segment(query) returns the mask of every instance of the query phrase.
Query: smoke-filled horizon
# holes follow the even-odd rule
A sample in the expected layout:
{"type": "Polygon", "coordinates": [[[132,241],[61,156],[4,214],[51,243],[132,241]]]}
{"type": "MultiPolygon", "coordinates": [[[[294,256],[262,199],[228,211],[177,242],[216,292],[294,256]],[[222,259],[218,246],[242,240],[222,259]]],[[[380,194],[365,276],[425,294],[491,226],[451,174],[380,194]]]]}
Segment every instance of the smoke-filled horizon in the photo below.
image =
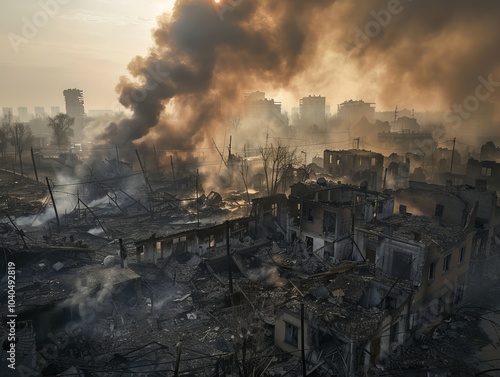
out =
{"type": "Polygon", "coordinates": [[[140,140],[145,141],[152,138],[160,147],[194,151],[197,146],[210,140],[227,118],[238,113],[243,91],[257,89],[259,84],[276,87],[286,87],[294,77],[304,70],[309,56],[314,55],[319,32],[309,20],[333,4],[335,0],[291,1],[278,5],[269,1],[245,1],[235,2],[231,5],[204,0],[181,0],[176,2],[172,14],[162,16],[154,33],[154,44],[148,57],[136,57],[128,67],[136,82],[122,77],[117,88],[120,94],[120,102],[134,112],[130,118],[109,125],[98,139],[122,145],[140,140]],[[167,104],[173,107],[176,116],[168,115],[165,110],[167,104]]]}
{"type": "Polygon", "coordinates": [[[364,84],[354,94],[363,99],[377,98],[379,107],[393,108],[395,104],[407,103],[421,110],[444,110],[455,104],[462,106],[469,96],[494,102],[498,96],[496,83],[500,81],[498,40],[499,28],[496,17],[500,10],[500,3],[493,0],[468,1],[458,0],[451,4],[431,1],[365,0],[354,3],[347,0],[291,0],[279,3],[268,0],[223,0],[218,4],[210,0],[178,0],[171,14],[162,15],[153,34],[154,43],[148,56],[135,58],[128,66],[132,79],[122,77],[117,87],[121,104],[133,112],[132,116],[108,126],[98,138],[101,143],[116,144],[124,146],[153,141],[161,148],[194,151],[201,146],[211,144],[211,139],[225,128],[229,118],[240,114],[243,94],[255,90],[287,90],[297,97],[320,92],[329,96],[331,88],[337,86],[345,92],[349,81],[358,80],[364,84]]]}

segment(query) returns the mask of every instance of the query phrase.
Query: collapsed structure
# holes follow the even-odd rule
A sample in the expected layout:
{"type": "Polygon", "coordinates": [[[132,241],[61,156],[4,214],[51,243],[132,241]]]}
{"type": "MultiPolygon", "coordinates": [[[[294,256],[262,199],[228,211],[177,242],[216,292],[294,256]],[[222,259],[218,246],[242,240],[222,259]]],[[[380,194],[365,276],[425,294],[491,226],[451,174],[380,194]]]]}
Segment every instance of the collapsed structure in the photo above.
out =
{"type": "Polygon", "coordinates": [[[3,224],[4,236],[12,240],[1,247],[7,259],[16,262],[17,276],[18,347],[21,366],[32,373],[92,373],[105,376],[109,370],[174,375],[176,370],[191,371],[192,375],[221,375],[239,370],[264,375],[352,376],[361,373],[376,373],[404,345],[425,335],[437,323],[451,315],[465,302],[470,282],[484,281],[498,263],[500,220],[496,193],[481,186],[442,186],[410,181],[409,187],[394,191],[377,191],[364,184],[357,186],[321,179],[292,184],[289,196],[282,194],[253,198],[251,209],[245,217],[234,212],[232,219],[225,216],[228,199],[215,192],[184,204],[155,181],[149,181],[144,205],[125,191],[114,197],[109,189],[107,204],[83,205],[63,221],[74,225],[48,237],[39,231],[24,232],[20,226],[3,224]],[[82,233],[89,218],[105,232],[82,233]],[[201,218],[221,213],[221,221],[200,223],[201,218]],[[183,210],[192,223],[175,223],[183,210]],[[134,220],[149,225],[149,235],[135,225],[134,220]],[[117,239],[102,237],[111,231],[117,239]],[[170,215],[165,216],[167,202],[170,215]]]}

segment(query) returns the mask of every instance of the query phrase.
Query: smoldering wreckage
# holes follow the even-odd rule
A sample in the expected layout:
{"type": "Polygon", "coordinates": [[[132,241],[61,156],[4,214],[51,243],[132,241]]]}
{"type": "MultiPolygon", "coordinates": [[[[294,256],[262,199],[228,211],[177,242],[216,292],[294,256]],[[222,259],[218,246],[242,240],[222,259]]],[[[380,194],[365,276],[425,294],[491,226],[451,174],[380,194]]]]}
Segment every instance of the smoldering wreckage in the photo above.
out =
{"type": "MultiPolygon", "coordinates": [[[[491,340],[478,326],[480,314],[469,302],[478,294],[477,281],[481,281],[482,291],[496,292],[499,209],[496,205],[496,193],[470,186],[448,187],[411,182],[408,189],[380,192],[323,179],[291,183],[290,193],[259,197],[255,191],[250,206],[243,193],[203,194],[201,175],[171,180],[149,177],[142,189],[132,193],[109,181],[102,198],[103,183],[94,183],[69,201],[54,186],[52,203],[47,186],[16,176],[17,191],[2,199],[8,215],[1,224],[2,260],[16,263],[16,350],[18,375],[103,376],[153,375],[180,376],[284,376],[381,375],[405,373],[443,375],[471,375],[474,367],[467,358],[491,340]],[[422,206],[420,216],[408,212],[419,196],[425,199],[429,212],[422,206]],[[55,216],[58,200],[64,210],[55,216]]],[[[7,362],[7,300],[2,299],[2,375],[8,375],[7,362]]]]}
{"type": "MultiPolygon", "coordinates": [[[[409,158],[392,162],[393,181],[402,182],[402,189],[386,190],[383,161],[376,156],[358,151],[325,151],[325,163],[331,162],[329,173],[309,181],[307,172],[290,171],[290,180],[284,179],[267,192],[257,185],[254,190],[204,192],[204,174],[157,171],[154,175],[115,158],[88,167],[84,179],[57,173],[42,184],[0,171],[2,221],[0,227],[2,262],[0,375],[13,375],[8,366],[6,265],[16,263],[16,376],[235,376],[472,375],[479,366],[472,355],[492,340],[477,326],[486,304],[478,299],[498,295],[498,254],[500,250],[500,214],[496,194],[480,182],[458,186],[409,182],[409,158]],[[359,172],[341,171],[343,158],[361,166],[360,154],[370,168],[359,172]]],[[[177,1],[171,17],[162,17],[154,34],[156,44],[146,58],[136,58],[128,67],[136,82],[120,79],[120,103],[134,114],[99,130],[100,147],[134,147],[154,141],[167,150],[195,151],[214,136],[223,119],[230,119],[233,102],[260,77],[273,87],[287,87],[322,51],[319,43],[343,45],[351,36],[315,27],[320,22],[329,27],[368,15],[373,5],[368,1],[362,13],[353,2],[333,13],[324,11],[337,1],[322,0],[274,2],[265,0],[242,2],[223,21],[206,1],[177,1]],[[174,105],[178,118],[170,119],[165,112],[165,104],[174,105]],[[324,22],[327,13],[336,19],[324,22]]],[[[365,69],[364,62],[385,60],[391,77],[409,77],[412,84],[427,92],[429,83],[442,83],[446,103],[460,102],[478,84],[460,76],[472,66],[490,68],[487,63],[497,50],[498,20],[491,8],[462,0],[455,1],[453,13],[446,6],[416,2],[360,53],[351,55],[365,69]],[[444,27],[453,30],[454,41],[468,40],[469,13],[476,14],[483,42],[455,50],[455,62],[466,62],[465,69],[435,71],[436,61],[429,58],[423,64],[414,42],[417,37],[437,40],[436,45],[449,45],[450,35],[426,22],[412,22],[416,17],[428,21],[429,5],[442,9],[444,27]],[[398,47],[399,56],[413,57],[400,64],[385,49],[398,47]],[[431,72],[439,72],[439,80],[420,80],[431,72]],[[463,14],[464,27],[457,27],[454,15],[463,14]]],[[[396,95],[406,94],[407,88],[381,74],[379,85],[396,95]]],[[[416,134],[392,133],[383,134],[386,143],[414,138],[416,134]]],[[[497,163],[487,161],[490,180],[496,179],[497,163]]],[[[483,171],[478,161],[471,169],[483,171]]],[[[225,165],[231,167],[231,150],[225,165]]]]}

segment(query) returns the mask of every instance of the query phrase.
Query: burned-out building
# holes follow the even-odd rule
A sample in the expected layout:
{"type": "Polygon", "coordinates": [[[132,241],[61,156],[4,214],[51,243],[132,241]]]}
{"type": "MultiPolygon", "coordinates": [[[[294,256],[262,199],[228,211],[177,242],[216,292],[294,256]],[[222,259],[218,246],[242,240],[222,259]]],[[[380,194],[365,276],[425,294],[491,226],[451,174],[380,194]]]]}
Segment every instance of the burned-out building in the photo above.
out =
{"type": "Polygon", "coordinates": [[[382,185],[384,166],[384,157],[382,154],[365,150],[354,149],[352,150],[339,150],[341,151],[327,150],[324,151],[324,170],[334,177],[343,177],[347,176],[357,183],[363,183],[371,190],[380,190],[382,185]]]}
{"type": "MultiPolygon", "coordinates": [[[[90,354],[91,346],[86,342],[97,333],[96,324],[109,319],[113,326],[119,326],[119,318],[114,315],[117,303],[129,308],[142,301],[141,276],[128,268],[121,268],[118,261],[112,256],[108,256],[104,263],[89,259],[91,252],[83,248],[48,249],[43,252],[24,252],[10,253],[8,261],[16,266],[15,318],[16,324],[16,343],[19,375],[41,375],[46,374],[51,361],[71,358],[75,348],[83,354],[90,354]],[[38,353],[45,363],[36,363],[38,353]]],[[[7,364],[3,352],[0,356],[0,370],[3,375],[12,375],[10,371],[5,369],[7,364]]],[[[7,300],[1,300],[0,309],[1,314],[12,312],[7,310],[7,300]]]]}
{"type": "Polygon", "coordinates": [[[391,149],[397,151],[419,153],[423,152],[425,153],[435,149],[436,145],[431,132],[408,132],[383,132],[378,134],[378,141],[382,147],[391,149]]]}
{"type": "Polygon", "coordinates": [[[483,161],[491,161],[500,162],[500,148],[496,146],[494,142],[490,141],[488,141],[481,147],[480,154],[480,160],[483,161]]]}
{"type": "Polygon", "coordinates": [[[355,255],[357,260],[367,259],[374,260],[375,271],[380,271],[411,283],[414,290],[412,296],[410,329],[415,331],[452,310],[463,299],[468,281],[468,272],[471,259],[472,243],[475,233],[474,225],[477,211],[477,204],[466,214],[466,223],[462,225],[447,224],[432,218],[405,214],[400,214],[381,220],[372,221],[356,227],[355,238],[362,255],[355,255]]]}
{"type": "Polygon", "coordinates": [[[352,125],[356,123],[364,117],[370,122],[374,122],[375,110],[375,103],[369,103],[362,100],[350,100],[342,103],[338,105],[337,110],[337,116],[340,121],[346,124],[352,125]]]}
{"type": "Polygon", "coordinates": [[[316,183],[298,183],[292,186],[289,198],[288,242],[299,242],[307,252],[319,254],[324,258],[330,258],[334,263],[346,259],[354,250],[350,235],[352,234],[353,224],[359,222],[369,221],[375,218],[384,218],[393,214],[393,200],[390,196],[373,191],[364,190],[351,186],[337,184],[321,179],[316,183]]]}
{"type": "Polygon", "coordinates": [[[216,225],[199,227],[195,226],[190,229],[174,232],[170,232],[170,234],[158,236],[154,234],[149,238],[135,241],[137,262],[156,264],[163,260],[164,261],[176,256],[189,259],[195,256],[202,257],[222,246],[227,246],[228,236],[232,239],[242,239],[250,234],[254,234],[255,226],[253,218],[240,218],[216,225]]]}
{"type": "Polygon", "coordinates": [[[286,235],[287,227],[288,203],[286,195],[282,194],[273,195],[261,198],[252,199],[252,214],[255,219],[255,228],[253,231],[253,235],[259,238],[264,237],[268,234],[275,234],[280,239],[285,239],[286,235]]]}
{"type": "Polygon", "coordinates": [[[386,172],[384,176],[383,188],[385,189],[390,188],[395,189],[407,187],[408,185],[410,174],[411,166],[410,158],[400,156],[393,154],[391,159],[386,168],[386,172]]]}
{"type": "Polygon", "coordinates": [[[475,232],[472,243],[470,272],[473,277],[478,277],[482,275],[485,267],[492,259],[498,258],[500,249],[500,208],[497,203],[498,202],[497,193],[486,189],[485,183],[480,180],[473,186],[466,185],[452,186],[443,186],[418,182],[410,182],[410,186],[406,189],[393,192],[396,208],[400,208],[400,213],[410,213],[429,217],[443,223],[464,226],[467,221],[467,215],[477,204],[477,214],[474,222],[475,232]]]}
{"type": "Polygon", "coordinates": [[[290,300],[278,309],[274,333],[275,344],[284,351],[300,357],[303,349],[308,374],[317,369],[320,375],[354,375],[361,372],[366,372],[370,366],[385,358],[408,338],[409,333],[407,322],[409,306],[412,289],[410,285],[387,275],[374,275],[367,272],[366,267],[351,265],[346,272],[337,276],[331,272],[322,275],[329,278],[327,284],[323,285],[308,280],[304,280],[296,284],[300,297],[290,300]]]}
{"type": "Polygon", "coordinates": [[[414,117],[402,116],[400,116],[395,123],[392,124],[392,127],[391,132],[407,132],[411,133],[420,132],[420,126],[417,121],[414,117]]]}
{"type": "Polygon", "coordinates": [[[493,161],[481,161],[471,158],[467,162],[466,171],[465,176],[462,177],[465,184],[474,185],[477,180],[484,181],[488,188],[496,191],[500,191],[500,163],[493,161]]]}

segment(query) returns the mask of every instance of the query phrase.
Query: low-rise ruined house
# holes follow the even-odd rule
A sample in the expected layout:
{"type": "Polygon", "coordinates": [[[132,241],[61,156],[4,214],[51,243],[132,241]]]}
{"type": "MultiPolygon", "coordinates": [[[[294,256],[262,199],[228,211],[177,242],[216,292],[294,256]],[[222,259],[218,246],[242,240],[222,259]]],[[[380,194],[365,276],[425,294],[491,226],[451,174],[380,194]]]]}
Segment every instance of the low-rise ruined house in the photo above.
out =
{"type": "Polygon", "coordinates": [[[290,299],[287,303],[278,308],[274,334],[275,344],[284,351],[301,358],[302,349],[302,337],[307,373],[317,370],[323,375],[333,376],[338,375],[350,376],[360,372],[366,372],[370,366],[385,358],[408,338],[407,323],[412,286],[389,276],[368,274],[366,267],[356,268],[329,281],[326,285],[319,285],[311,279],[297,283],[305,294],[303,298],[290,299]]]}
{"type": "Polygon", "coordinates": [[[491,161],[500,162],[500,148],[495,145],[492,141],[488,141],[481,147],[480,156],[480,160],[483,161],[491,161]]]}
{"type": "Polygon", "coordinates": [[[440,222],[464,226],[467,221],[467,215],[477,202],[477,214],[474,224],[476,232],[472,241],[470,275],[480,278],[490,262],[499,258],[500,252],[500,208],[497,204],[497,193],[486,189],[485,181],[477,180],[475,187],[466,185],[454,186],[443,186],[410,181],[410,188],[394,192],[396,208],[401,208],[401,212],[406,212],[433,217],[440,222]]]}
{"type": "Polygon", "coordinates": [[[382,154],[370,151],[356,149],[352,150],[343,150],[339,151],[327,150],[324,151],[324,170],[329,174],[335,177],[341,177],[348,176],[356,182],[360,182],[365,181],[369,189],[374,190],[381,190],[384,168],[384,157],[382,154]]]}
{"type": "Polygon", "coordinates": [[[254,236],[258,238],[265,237],[268,232],[272,234],[273,233],[280,238],[285,238],[286,234],[287,223],[288,203],[286,195],[282,194],[278,194],[252,200],[252,216],[256,219],[255,223],[254,236]]]}
{"type": "MultiPolygon", "coordinates": [[[[136,241],[136,259],[138,263],[151,263],[156,264],[161,260],[166,260],[175,254],[180,255],[191,255],[203,256],[218,247],[225,246],[227,238],[228,225],[226,222],[217,225],[201,227],[197,227],[187,230],[166,235],[158,236],[154,234],[149,238],[136,241]]],[[[255,229],[254,218],[241,218],[229,221],[229,234],[232,239],[242,239],[251,234],[252,229],[255,229]]]]}
{"type": "MultiPolygon", "coordinates": [[[[225,222],[217,225],[199,227],[195,225],[190,229],[159,236],[154,234],[149,238],[135,241],[137,262],[157,264],[158,261],[166,259],[176,253],[181,254],[185,253],[193,255],[203,256],[217,248],[226,245],[227,235],[227,226],[225,222]]],[[[229,234],[231,239],[242,240],[247,236],[257,239],[279,235],[278,238],[284,239],[286,235],[287,221],[287,197],[283,194],[277,194],[271,196],[252,200],[252,216],[248,217],[229,220],[229,234]]]]}
{"type": "Polygon", "coordinates": [[[383,218],[393,215],[393,199],[388,195],[344,185],[336,184],[319,179],[319,183],[298,183],[292,186],[289,198],[289,212],[287,242],[299,242],[310,254],[314,252],[323,258],[328,259],[335,263],[348,258],[355,250],[351,238],[353,230],[353,222],[369,221],[375,218],[383,218]]]}
{"type": "MultiPolygon", "coordinates": [[[[129,268],[120,268],[119,263],[103,263],[90,260],[88,251],[72,251],[63,249],[54,251],[12,253],[9,258],[16,264],[16,303],[15,308],[17,328],[16,339],[16,354],[19,367],[23,368],[24,375],[42,375],[38,370],[40,366],[33,362],[36,358],[35,346],[45,360],[66,357],[71,348],[86,349],[79,341],[83,338],[91,337],[98,321],[113,316],[115,301],[139,304],[142,300],[141,277],[129,268]]],[[[7,364],[4,358],[7,353],[1,353],[0,358],[0,375],[12,375],[4,372],[7,364]]],[[[7,299],[0,302],[0,313],[7,313],[7,299]]],[[[7,323],[3,314],[3,323],[7,323]]]]}
{"type": "Polygon", "coordinates": [[[474,185],[477,180],[484,180],[488,188],[496,191],[500,190],[500,163],[493,161],[479,161],[475,159],[471,158],[467,161],[466,174],[463,178],[465,183],[470,185],[474,185]]]}
{"type": "Polygon", "coordinates": [[[427,153],[436,148],[436,143],[431,132],[383,132],[378,134],[378,141],[383,147],[394,150],[411,152],[414,153],[427,153]]]}
{"type": "MultiPolygon", "coordinates": [[[[407,324],[406,331],[415,330],[452,310],[462,299],[467,285],[472,243],[475,233],[474,225],[478,206],[474,206],[468,214],[465,225],[445,224],[436,219],[408,214],[398,215],[382,220],[377,220],[363,224],[356,228],[355,237],[358,246],[364,258],[374,260],[376,272],[380,271],[398,278],[398,280],[410,282],[413,288],[411,307],[411,319],[407,324]]],[[[363,260],[359,255],[353,254],[357,260],[363,260]]]]}
{"type": "Polygon", "coordinates": [[[392,188],[394,189],[407,187],[408,185],[410,174],[410,158],[401,158],[400,162],[393,161],[387,165],[387,173],[384,182],[384,189],[388,188],[392,188]]]}

